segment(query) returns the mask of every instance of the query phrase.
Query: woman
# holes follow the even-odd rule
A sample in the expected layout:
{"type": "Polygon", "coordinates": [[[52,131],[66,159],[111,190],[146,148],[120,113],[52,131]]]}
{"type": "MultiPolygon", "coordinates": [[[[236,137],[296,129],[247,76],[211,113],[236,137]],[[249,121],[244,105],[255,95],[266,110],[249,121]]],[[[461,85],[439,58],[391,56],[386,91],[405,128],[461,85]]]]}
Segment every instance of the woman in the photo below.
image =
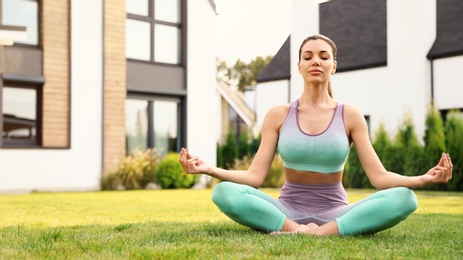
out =
{"type": "Polygon", "coordinates": [[[314,35],[305,39],[300,47],[298,69],[304,80],[304,89],[302,95],[291,104],[274,107],[267,113],[262,128],[262,142],[248,170],[242,171],[227,170],[209,166],[184,148],[181,151],[179,160],[184,170],[190,174],[203,173],[222,180],[214,189],[212,199],[222,212],[235,221],[243,225],[277,234],[288,233],[305,233],[319,236],[334,235],[369,234],[381,231],[394,226],[409,216],[417,207],[417,199],[411,188],[440,183],[446,183],[451,179],[453,167],[449,155],[443,153],[437,165],[421,176],[404,176],[385,170],[370,142],[367,125],[361,112],[355,106],[340,103],[333,99],[329,77],[336,72],[336,44],[324,35],[314,35]],[[343,170],[352,142],[356,147],[360,160],[371,183],[379,191],[360,201],[349,205],[342,181],[343,170]],[[285,165],[286,180],[278,200],[258,190],[264,180],[277,150],[285,165]]]}

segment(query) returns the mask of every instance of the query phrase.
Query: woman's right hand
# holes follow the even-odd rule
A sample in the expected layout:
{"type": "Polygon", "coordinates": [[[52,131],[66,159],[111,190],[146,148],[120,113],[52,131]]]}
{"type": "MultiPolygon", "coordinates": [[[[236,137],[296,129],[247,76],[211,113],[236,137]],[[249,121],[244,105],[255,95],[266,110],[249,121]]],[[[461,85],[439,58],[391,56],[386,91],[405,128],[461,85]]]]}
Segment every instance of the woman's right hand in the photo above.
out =
{"type": "Polygon", "coordinates": [[[208,173],[209,173],[211,169],[210,168],[205,162],[201,160],[196,156],[191,155],[188,150],[189,149],[183,148],[182,148],[180,152],[179,161],[184,171],[189,174],[208,173]]]}

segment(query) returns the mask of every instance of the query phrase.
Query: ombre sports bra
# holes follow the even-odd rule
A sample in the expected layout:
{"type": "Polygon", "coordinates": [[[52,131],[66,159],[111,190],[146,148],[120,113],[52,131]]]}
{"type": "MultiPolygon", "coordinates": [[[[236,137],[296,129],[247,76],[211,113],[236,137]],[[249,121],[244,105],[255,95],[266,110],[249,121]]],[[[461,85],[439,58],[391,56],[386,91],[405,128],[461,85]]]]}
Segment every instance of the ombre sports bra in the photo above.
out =
{"type": "Polygon", "coordinates": [[[325,173],[332,173],[342,170],[347,160],[350,149],[349,143],[345,128],[343,116],[344,112],[344,104],[337,102],[334,114],[328,127],[321,134],[311,135],[303,132],[300,127],[298,121],[298,100],[291,103],[287,116],[280,130],[277,150],[283,161],[285,167],[297,170],[325,173]]]}

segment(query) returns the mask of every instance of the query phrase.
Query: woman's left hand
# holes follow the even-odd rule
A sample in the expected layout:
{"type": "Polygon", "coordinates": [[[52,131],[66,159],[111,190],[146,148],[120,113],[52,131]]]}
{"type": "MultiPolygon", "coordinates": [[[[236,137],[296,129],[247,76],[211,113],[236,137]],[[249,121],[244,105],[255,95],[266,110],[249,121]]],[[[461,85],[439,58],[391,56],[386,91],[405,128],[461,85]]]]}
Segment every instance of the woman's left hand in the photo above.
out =
{"type": "Polygon", "coordinates": [[[421,176],[421,179],[424,185],[424,186],[432,184],[448,183],[447,182],[452,179],[453,164],[452,163],[449,154],[443,153],[439,162],[436,166],[430,169],[425,175],[421,176]]]}

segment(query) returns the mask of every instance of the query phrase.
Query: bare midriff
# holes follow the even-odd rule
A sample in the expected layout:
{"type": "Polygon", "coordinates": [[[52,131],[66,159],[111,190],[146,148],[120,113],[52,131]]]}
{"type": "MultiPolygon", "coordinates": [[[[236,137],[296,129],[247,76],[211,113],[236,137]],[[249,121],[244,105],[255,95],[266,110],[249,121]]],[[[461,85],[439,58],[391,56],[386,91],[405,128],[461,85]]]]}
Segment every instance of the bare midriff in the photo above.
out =
{"type": "Polygon", "coordinates": [[[285,167],[286,180],[291,182],[305,184],[327,184],[334,183],[342,181],[342,171],[327,174],[325,173],[314,172],[306,171],[302,171],[286,168],[285,167]]]}

